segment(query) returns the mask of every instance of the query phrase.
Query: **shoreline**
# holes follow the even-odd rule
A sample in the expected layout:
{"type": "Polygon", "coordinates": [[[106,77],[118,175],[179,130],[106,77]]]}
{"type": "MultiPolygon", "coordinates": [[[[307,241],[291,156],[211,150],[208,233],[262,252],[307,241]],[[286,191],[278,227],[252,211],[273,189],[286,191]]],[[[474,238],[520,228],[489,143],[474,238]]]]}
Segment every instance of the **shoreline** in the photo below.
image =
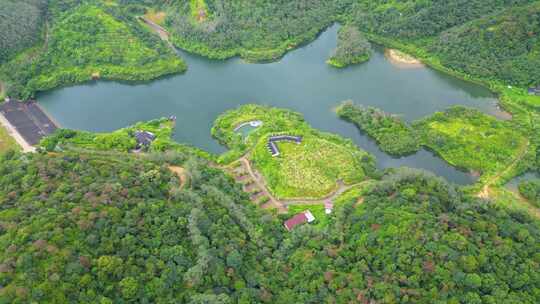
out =
{"type": "Polygon", "coordinates": [[[412,56],[402,52],[396,49],[387,48],[384,52],[385,57],[394,65],[400,68],[421,68],[425,66],[420,60],[412,56]]]}

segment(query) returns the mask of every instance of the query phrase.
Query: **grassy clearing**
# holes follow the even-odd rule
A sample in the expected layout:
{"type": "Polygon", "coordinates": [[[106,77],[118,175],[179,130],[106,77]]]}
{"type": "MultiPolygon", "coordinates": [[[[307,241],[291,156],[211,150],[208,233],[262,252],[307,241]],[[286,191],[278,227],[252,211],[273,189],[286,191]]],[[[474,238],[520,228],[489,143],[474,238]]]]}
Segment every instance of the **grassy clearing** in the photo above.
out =
{"type": "Polygon", "coordinates": [[[524,198],[503,187],[498,187],[496,188],[491,188],[489,194],[495,204],[506,207],[510,209],[515,210],[524,211],[540,219],[540,208],[536,205],[530,202],[524,198]]]}
{"type": "Polygon", "coordinates": [[[353,202],[357,203],[361,197],[370,191],[375,182],[370,182],[366,183],[361,184],[363,185],[358,185],[351,188],[343,193],[334,200],[334,209],[338,208],[344,204],[348,203],[353,202]]]}
{"type": "Polygon", "coordinates": [[[353,150],[351,147],[337,144],[324,139],[318,138],[317,134],[305,134],[304,141],[300,144],[285,142],[278,144],[281,154],[277,157],[272,157],[266,147],[267,141],[266,137],[261,138],[253,152],[252,159],[255,165],[265,177],[269,189],[279,198],[322,197],[336,190],[338,186],[337,181],[340,180],[347,184],[352,184],[362,181],[365,177],[361,160],[365,153],[353,150]]]}
{"type": "Polygon", "coordinates": [[[532,110],[540,111],[540,96],[533,95],[529,95],[524,89],[510,87],[510,88],[506,87],[503,92],[504,98],[525,106],[532,110]]]}
{"type": "Polygon", "coordinates": [[[367,153],[359,149],[351,141],[338,136],[317,131],[309,126],[300,114],[290,111],[257,105],[246,105],[236,109],[226,112],[217,119],[211,133],[222,143],[228,146],[231,150],[220,157],[220,161],[226,163],[233,161],[245,153],[265,178],[269,189],[279,199],[301,198],[321,198],[337,189],[339,181],[349,184],[360,182],[373,170],[373,158],[367,153]],[[268,137],[274,134],[285,134],[302,136],[303,140],[301,144],[286,142],[277,143],[281,153],[278,157],[272,157],[267,148],[268,137]],[[262,120],[263,125],[252,131],[244,138],[240,132],[233,132],[239,124],[253,120],[262,120]]]}
{"type": "Polygon", "coordinates": [[[501,172],[515,160],[522,151],[523,147],[527,144],[528,140],[507,122],[499,121],[478,111],[461,107],[454,107],[443,113],[437,113],[416,123],[414,128],[420,132],[423,144],[433,150],[453,166],[477,171],[482,174],[493,174],[501,172]]]}
{"type": "Polygon", "coordinates": [[[166,144],[170,139],[173,129],[173,123],[166,119],[160,119],[147,122],[141,122],[129,127],[124,128],[108,133],[96,133],[81,131],[65,130],[61,130],[51,136],[44,139],[41,144],[46,150],[52,151],[59,145],[63,146],[68,145],[73,145],[82,148],[101,150],[107,150],[122,151],[126,152],[136,147],[136,141],[134,135],[135,131],[139,130],[151,132],[157,136],[153,142],[151,148],[157,150],[164,150],[166,144]]]}
{"type": "Polygon", "coordinates": [[[14,139],[12,138],[4,127],[0,125],[0,154],[5,152],[9,150],[20,150],[20,147],[14,139]]]}
{"type": "Polygon", "coordinates": [[[318,204],[316,205],[290,205],[288,208],[288,215],[293,216],[304,211],[308,210],[312,213],[315,218],[315,222],[309,224],[318,227],[323,227],[327,226],[330,220],[330,216],[325,214],[325,208],[324,204],[318,204]]]}
{"type": "Polygon", "coordinates": [[[149,9],[144,16],[147,19],[159,25],[163,25],[166,17],[166,13],[162,11],[157,11],[153,9],[149,9]]]}

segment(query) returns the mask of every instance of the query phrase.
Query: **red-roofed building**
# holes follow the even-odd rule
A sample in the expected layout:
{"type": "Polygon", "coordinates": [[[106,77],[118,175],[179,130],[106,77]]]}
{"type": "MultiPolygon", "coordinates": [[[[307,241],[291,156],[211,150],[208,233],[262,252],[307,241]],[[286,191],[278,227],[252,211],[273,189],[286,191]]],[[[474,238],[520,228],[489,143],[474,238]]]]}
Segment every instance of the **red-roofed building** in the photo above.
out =
{"type": "Polygon", "coordinates": [[[305,211],[296,215],[290,219],[286,221],[285,221],[284,225],[287,230],[290,231],[295,227],[299,225],[307,222],[308,223],[312,222],[316,219],[315,218],[312,213],[308,210],[305,211]]]}

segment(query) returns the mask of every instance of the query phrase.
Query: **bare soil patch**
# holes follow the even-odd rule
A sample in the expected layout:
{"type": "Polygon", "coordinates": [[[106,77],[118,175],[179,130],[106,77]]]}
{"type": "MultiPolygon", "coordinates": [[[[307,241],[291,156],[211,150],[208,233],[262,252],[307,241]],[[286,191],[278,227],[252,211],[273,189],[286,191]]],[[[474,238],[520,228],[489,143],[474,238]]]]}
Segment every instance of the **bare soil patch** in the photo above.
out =
{"type": "Polygon", "coordinates": [[[186,173],[184,168],[177,166],[168,166],[169,170],[178,176],[180,180],[180,188],[183,188],[186,183],[187,179],[186,173]]]}
{"type": "Polygon", "coordinates": [[[398,50],[392,49],[386,49],[385,51],[385,55],[389,60],[392,64],[400,68],[419,68],[424,67],[424,66],[421,61],[409,55],[398,50]]]}

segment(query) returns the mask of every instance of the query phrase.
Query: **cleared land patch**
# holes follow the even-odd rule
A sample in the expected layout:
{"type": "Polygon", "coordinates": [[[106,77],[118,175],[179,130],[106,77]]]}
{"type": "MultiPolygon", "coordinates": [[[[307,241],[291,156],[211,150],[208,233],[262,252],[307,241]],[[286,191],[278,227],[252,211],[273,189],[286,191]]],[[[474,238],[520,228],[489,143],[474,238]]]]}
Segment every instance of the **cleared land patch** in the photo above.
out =
{"type": "Polygon", "coordinates": [[[497,120],[476,110],[459,107],[454,107],[442,113],[437,113],[416,123],[414,128],[420,132],[423,144],[436,152],[449,163],[454,166],[480,172],[482,174],[492,175],[508,167],[523,151],[523,146],[528,144],[527,139],[506,122],[497,120]]]}
{"type": "Polygon", "coordinates": [[[172,172],[180,179],[180,183],[179,188],[183,188],[187,181],[186,171],[184,168],[177,166],[173,166],[171,165],[167,167],[172,172]]]}
{"type": "Polygon", "coordinates": [[[230,162],[243,155],[252,162],[254,167],[264,178],[268,188],[277,199],[312,198],[317,199],[336,191],[341,183],[348,185],[360,182],[365,179],[367,174],[373,167],[373,158],[367,153],[357,148],[351,141],[338,136],[317,131],[308,125],[300,114],[286,110],[256,105],[246,105],[237,109],[226,112],[217,119],[211,133],[221,142],[232,149],[220,158],[221,162],[230,162]],[[300,143],[284,141],[276,143],[281,153],[274,157],[268,149],[268,141],[271,136],[285,134],[303,137],[300,143]],[[263,124],[245,137],[233,131],[239,124],[259,119],[263,124]]]}
{"type": "Polygon", "coordinates": [[[338,186],[337,181],[342,180],[346,185],[362,181],[365,176],[362,169],[361,158],[363,153],[355,151],[348,147],[337,144],[324,139],[317,138],[317,134],[306,136],[301,144],[282,142],[278,144],[281,154],[277,157],[272,157],[266,148],[266,137],[262,138],[254,149],[252,157],[255,165],[265,177],[269,188],[280,198],[311,197],[320,197],[336,190],[338,186]]]}
{"type": "Polygon", "coordinates": [[[152,9],[149,9],[144,16],[147,19],[159,25],[163,25],[164,22],[166,17],[166,13],[161,11],[156,11],[152,9]]]}
{"type": "Polygon", "coordinates": [[[164,151],[168,147],[173,130],[174,123],[166,118],[153,120],[148,122],[141,122],[131,126],[108,133],[95,133],[83,131],[65,130],[60,130],[51,136],[44,139],[40,144],[49,151],[53,150],[57,147],[74,146],[87,149],[121,151],[126,152],[136,148],[137,144],[135,136],[135,131],[144,131],[153,133],[155,137],[150,147],[151,150],[160,151],[164,151]]]}

